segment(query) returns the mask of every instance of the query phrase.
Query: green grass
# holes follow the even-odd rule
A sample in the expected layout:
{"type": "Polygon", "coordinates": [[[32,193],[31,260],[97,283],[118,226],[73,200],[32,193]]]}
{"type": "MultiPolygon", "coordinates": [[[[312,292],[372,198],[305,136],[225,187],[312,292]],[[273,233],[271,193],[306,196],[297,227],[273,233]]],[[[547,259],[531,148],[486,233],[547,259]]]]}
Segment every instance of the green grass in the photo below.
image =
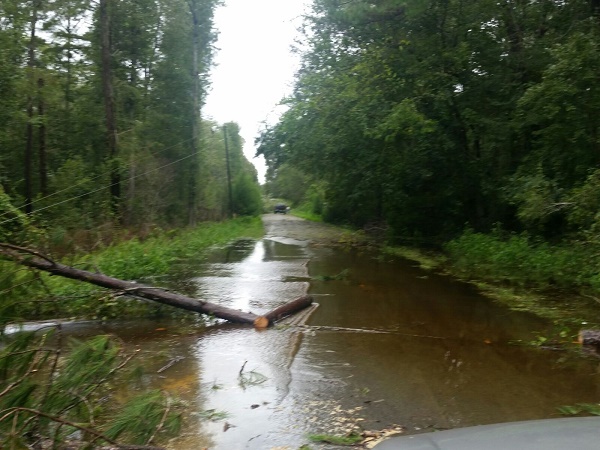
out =
{"type": "Polygon", "coordinates": [[[308,210],[294,209],[292,209],[291,212],[293,215],[301,218],[315,222],[323,222],[323,219],[321,215],[315,213],[308,210]]]}
{"type": "Polygon", "coordinates": [[[347,436],[338,436],[326,434],[312,434],[307,437],[313,442],[319,443],[323,443],[335,445],[346,445],[350,446],[358,443],[362,441],[362,436],[355,434],[351,434],[347,436]]]}
{"type": "Polygon", "coordinates": [[[182,260],[198,257],[210,247],[224,244],[243,237],[252,238],[262,237],[263,231],[262,224],[259,218],[240,218],[225,222],[201,224],[195,228],[166,233],[141,241],[134,239],[112,246],[92,255],[82,258],[81,262],[89,264],[99,268],[103,273],[120,278],[132,280],[138,280],[148,276],[153,276],[168,273],[173,263],[182,260]]]}
{"type": "Polygon", "coordinates": [[[579,403],[575,405],[567,405],[561,406],[557,408],[562,415],[589,415],[600,416],[600,404],[579,403]]]}
{"type": "Polygon", "coordinates": [[[598,268],[593,251],[576,243],[562,246],[553,246],[545,242],[537,242],[526,235],[513,235],[503,236],[499,233],[485,234],[467,231],[460,237],[446,244],[445,248],[454,269],[478,279],[504,282],[512,285],[542,288],[558,288],[574,290],[584,286],[593,286],[597,284],[598,268]]]}
{"type": "Polygon", "coordinates": [[[490,234],[467,232],[445,245],[445,253],[433,253],[406,247],[384,247],[384,253],[403,257],[418,262],[423,269],[443,272],[474,284],[487,296],[515,310],[532,312],[559,324],[567,325],[578,324],[590,314],[589,301],[577,293],[583,293],[588,297],[597,297],[600,290],[598,263],[598,249],[576,243],[569,245],[556,246],[534,240],[526,235],[509,234],[496,231],[490,234]],[[564,293],[557,296],[552,293],[564,293]]]}
{"type": "MultiPolygon", "coordinates": [[[[168,231],[144,240],[133,239],[118,243],[90,254],[64,258],[61,262],[78,268],[101,273],[120,279],[140,281],[169,274],[178,262],[200,258],[213,246],[223,245],[234,240],[244,238],[260,238],[264,232],[260,218],[249,218],[245,217],[219,223],[203,223],[194,228],[168,231]]],[[[58,317],[79,317],[102,318],[116,317],[125,314],[132,316],[154,314],[162,307],[139,302],[127,302],[114,298],[111,293],[89,284],[43,273],[35,276],[12,263],[0,263],[11,266],[10,271],[6,267],[5,277],[0,281],[0,285],[6,288],[0,307],[9,309],[10,316],[14,319],[21,318],[34,319],[58,317]],[[10,286],[22,285],[13,290],[10,286]],[[37,298],[42,300],[32,302],[37,298]],[[52,302],[52,297],[58,300],[52,302]]]]}
{"type": "Polygon", "coordinates": [[[397,256],[414,261],[418,262],[421,268],[427,270],[431,270],[439,268],[446,262],[446,258],[441,254],[429,254],[419,249],[406,247],[394,247],[386,246],[382,248],[383,253],[388,255],[397,256]]]}

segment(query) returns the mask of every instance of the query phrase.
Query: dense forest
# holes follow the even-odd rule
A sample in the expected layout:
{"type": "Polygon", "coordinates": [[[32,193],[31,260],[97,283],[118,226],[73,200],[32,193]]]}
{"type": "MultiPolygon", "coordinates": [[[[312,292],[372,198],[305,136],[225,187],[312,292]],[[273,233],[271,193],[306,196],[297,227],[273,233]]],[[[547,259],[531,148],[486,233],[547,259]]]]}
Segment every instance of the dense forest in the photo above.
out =
{"type": "MultiPolygon", "coordinates": [[[[598,300],[600,287],[600,0],[313,0],[296,49],[302,57],[293,94],[284,100],[287,110],[276,124],[267,127],[257,141],[257,151],[268,163],[266,190],[332,222],[379,232],[387,242],[443,248],[457,268],[471,275],[520,285],[576,289],[598,300]]],[[[37,248],[36,257],[69,259],[70,264],[130,280],[143,281],[168,274],[174,264],[195,257],[208,246],[262,231],[258,219],[235,219],[215,226],[203,222],[259,213],[263,209],[255,170],[244,157],[237,123],[218,124],[202,118],[216,38],[212,15],[220,0],[0,0],[0,242],[37,248]]],[[[19,333],[6,337],[5,324],[50,317],[86,317],[98,320],[165,313],[142,302],[122,302],[120,296],[25,269],[3,258],[0,262],[0,447],[5,448],[61,448],[62,443],[75,439],[82,449],[110,443],[114,448],[143,448],[120,445],[125,441],[149,449],[178,431],[182,407],[164,392],[147,392],[142,375],[125,369],[132,357],[117,340],[102,335],[84,342],[65,342],[58,324],[49,333],[19,333]],[[143,395],[124,399],[113,388],[122,384],[143,395]]]]}
{"type": "MultiPolygon", "coordinates": [[[[258,219],[234,217],[262,213],[262,201],[255,168],[243,157],[239,125],[235,123],[219,124],[202,118],[201,113],[207,91],[216,35],[212,17],[219,0],[0,0],[0,241],[5,249],[37,248],[47,261],[67,258],[71,264],[139,282],[150,277],[168,274],[175,262],[199,256],[210,246],[262,231],[258,219]]],[[[169,314],[141,301],[122,301],[122,296],[78,282],[38,274],[4,258],[0,260],[0,447],[10,449],[41,448],[157,448],[152,444],[178,432],[182,406],[166,392],[149,391],[140,371],[129,362],[134,357],[116,337],[98,336],[81,342],[64,337],[60,322],[46,324],[37,333],[16,332],[5,325],[47,318],[78,318],[105,319],[169,314]],[[127,386],[128,395],[118,394],[118,386],[127,386]],[[143,446],[126,446],[123,441],[143,446]]],[[[202,326],[200,318],[185,316],[202,326]]]]}
{"type": "Polygon", "coordinates": [[[195,224],[207,220],[219,220],[235,214],[255,214],[261,211],[259,188],[254,168],[242,155],[242,142],[237,123],[219,124],[201,118],[201,109],[207,92],[216,32],[213,28],[213,11],[219,2],[215,0],[128,0],[115,2],[107,0],[3,0],[0,4],[0,160],[0,240],[11,240],[19,226],[14,214],[27,213],[27,222],[45,233],[51,243],[69,248],[111,233],[111,229],[122,227],[142,231],[154,226],[169,227],[195,224]]]}
{"type": "Polygon", "coordinates": [[[596,0],[380,0],[315,0],[296,51],[302,56],[293,94],[284,100],[288,108],[278,123],[265,129],[256,143],[268,162],[267,189],[273,194],[293,197],[293,201],[330,221],[380,231],[391,243],[443,248],[468,275],[542,285],[600,290],[600,234],[600,3],[596,0]]]}
{"type": "Polygon", "coordinates": [[[269,164],[268,184],[273,192],[285,191],[291,179],[300,177],[308,196],[322,196],[318,202],[328,220],[360,226],[376,223],[385,224],[391,240],[420,239],[438,242],[457,236],[467,226],[477,231],[489,231],[499,224],[509,231],[524,231],[553,240],[596,228],[600,193],[598,165],[600,156],[600,3],[596,1],[454,0],[316,0],[303,28],[304,40],[299,47],[302,57],[293,95],[284,101],[290,107],[278,123],[261,134],[258,153],[265,156],[269,164]]]}

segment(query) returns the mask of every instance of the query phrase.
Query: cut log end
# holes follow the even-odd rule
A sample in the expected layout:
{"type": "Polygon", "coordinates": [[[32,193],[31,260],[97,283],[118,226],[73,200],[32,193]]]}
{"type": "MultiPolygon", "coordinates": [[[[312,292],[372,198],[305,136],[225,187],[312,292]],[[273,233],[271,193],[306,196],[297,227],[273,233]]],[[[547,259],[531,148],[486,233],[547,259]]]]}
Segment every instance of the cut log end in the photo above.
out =
{"type": "Polygon", "coordinates": [[[264,316],[258,316],[254,321],[254,327],[258,329],[263,329],[269,327],[270,323],[269,319],[264,316]]]}
{"type": "Polygon", "coordinates": [[[219,305],[178,294],[159,288],[140,284],[115,278],[101,274],[87,271],[68,266],[55,262],[36,251],[0,242],[0,254],[9,258],[20,264],[48,272],[52,274],[89,283],[106,288],[117,290],[127,295],[138,297],[179,308],[209,315],[235,323],[252,324],[258,329],[264,329],[280,319],[293,314],[309,306],[312,302],[312,297],[304,296],[291,301],[261,316],[236,310],[219,305]]]}
{"type": "Polygon", "coordinates": [[[255,328],[260,329],[266,328],[283,318],[292,315],[305,308],[311,305],[313,301],[312,297],[308,296],[303,296],[289,302],[263,315],[256,318],[253,323],[255,328]]]}
{"type": "Polygon", "coordinates": [[[590,346],[600,347],[600,330],[581,330],[578,337],[578,341],[581,345],[590,346]]]}

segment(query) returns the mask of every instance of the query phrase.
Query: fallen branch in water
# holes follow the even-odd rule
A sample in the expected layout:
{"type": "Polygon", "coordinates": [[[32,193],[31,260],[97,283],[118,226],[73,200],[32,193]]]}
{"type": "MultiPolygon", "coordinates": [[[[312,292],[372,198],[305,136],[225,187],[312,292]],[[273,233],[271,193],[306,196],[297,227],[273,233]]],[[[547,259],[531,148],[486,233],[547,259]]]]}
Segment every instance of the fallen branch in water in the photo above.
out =
{"type": "Polygon", "coordinates": [[[142,298],[178,308],[212,316],[235,323],[251,324],[258,328],[266,328],[279,319],[294,313],[312,304],[312,298],[308,296],[301,297],[283,305],[261,316],[248,312],[241,311],[171,292],[166,289],[144,285],[111,277],[100,273],[95,273],[65,265],[57,262],[43,255],[37,251],[5,243],[0,243],[0,254],[22,265],[51,273],[51,274],[81,281],[117,291],[122,295],[142,298]]]}

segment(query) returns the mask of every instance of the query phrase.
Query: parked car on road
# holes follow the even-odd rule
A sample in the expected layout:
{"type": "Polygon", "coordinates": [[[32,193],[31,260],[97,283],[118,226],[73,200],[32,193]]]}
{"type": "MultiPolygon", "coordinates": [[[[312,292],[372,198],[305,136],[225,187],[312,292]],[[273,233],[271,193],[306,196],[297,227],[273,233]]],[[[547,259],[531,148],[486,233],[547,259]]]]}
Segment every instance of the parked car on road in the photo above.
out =
{"type": "Polygon", "coordinates": [[[283,204],[279,203],[281,204],[276,204],[274,208],[274,213],[276,214],[280,213],[281,214],[287,214],[287,213],[289,209],[287,205],[283,204]]]}

